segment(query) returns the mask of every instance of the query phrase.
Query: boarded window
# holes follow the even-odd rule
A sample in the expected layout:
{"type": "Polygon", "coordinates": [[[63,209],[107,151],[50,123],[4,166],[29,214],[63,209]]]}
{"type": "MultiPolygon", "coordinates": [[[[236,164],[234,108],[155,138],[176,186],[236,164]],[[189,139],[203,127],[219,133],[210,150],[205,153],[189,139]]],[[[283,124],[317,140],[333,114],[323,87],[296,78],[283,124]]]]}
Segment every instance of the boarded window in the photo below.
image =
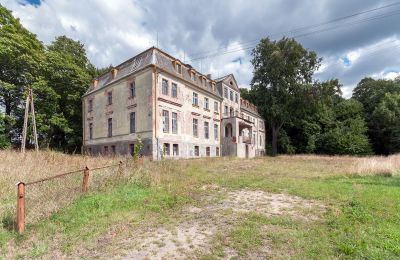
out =
{"type": "Polygon", "coordinates": [[[113,133],[112,134],[113,127],[112,118],[109,118],[108,121],[108,137],[112,137],[113,133]]]}
{"type": "Polygon", "coordinates": [[[130,115],[130,133],[135,133],[136,131],[136,119],[135,112],[131,112],[130,115]]]}
{"type": "Polygon", "coordinates": [[[93,123],[89,123],[89,139],[93,139],[93,123]]]}

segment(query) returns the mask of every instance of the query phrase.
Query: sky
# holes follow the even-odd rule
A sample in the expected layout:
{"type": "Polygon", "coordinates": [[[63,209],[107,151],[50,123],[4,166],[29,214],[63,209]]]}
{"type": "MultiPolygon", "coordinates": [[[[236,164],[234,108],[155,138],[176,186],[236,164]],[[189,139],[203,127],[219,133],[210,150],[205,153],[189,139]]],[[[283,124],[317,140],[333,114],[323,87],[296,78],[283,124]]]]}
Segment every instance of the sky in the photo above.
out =
{"type": "Polygon", "coordinates": [[[88,55],[92,63],[99,67],[119,64],[152,46],[157,46],[172,55],[192,65],[200,72],[206,74],[211,73],[213,78],[233,73],[240,87],[249,87],[252,76],[251,50],[261,38],[268,37],[277,41],[284,36],[296,38],[306,49],[315,51],[324,60],[314,77],[320,81],[338,78],[343,86],[342,90],[345,97],[350,97],[352,90],[363,77],[393,79],[400,74],[400,1],[354,0],[248,0],[244,1],[234,0],[175,0],[141,0],[88,0],[84,1],[52,0],[0,0],[1,4],[10,9],[26,28],[37,35],[43,43],[48,44],[58,36],[64,35],[84,43],[88,55]]]}

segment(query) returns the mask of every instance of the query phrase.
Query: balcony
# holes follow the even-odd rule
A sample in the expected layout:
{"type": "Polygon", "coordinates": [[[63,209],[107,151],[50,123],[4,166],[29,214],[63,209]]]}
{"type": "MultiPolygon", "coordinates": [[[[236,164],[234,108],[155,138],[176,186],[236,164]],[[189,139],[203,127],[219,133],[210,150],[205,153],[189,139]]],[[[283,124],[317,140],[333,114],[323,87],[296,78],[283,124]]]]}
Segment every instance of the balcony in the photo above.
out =
{"type": "Polygon", "coordinates": [[[251,144],[251,137],[247,136],[239,136],[239,141],[240,143],[251,144]]]}
{"type": "Polygon", "coordinates": [[[239,118],[249,123],[254,124],[254,122],[252,122],[246,115],[245,117],[243,113],[239,113],[239,111],[232,111],[234,112],[223,113],[222,116],[223,120],[225,118],[232,118],[234,117],[239,118]]]}

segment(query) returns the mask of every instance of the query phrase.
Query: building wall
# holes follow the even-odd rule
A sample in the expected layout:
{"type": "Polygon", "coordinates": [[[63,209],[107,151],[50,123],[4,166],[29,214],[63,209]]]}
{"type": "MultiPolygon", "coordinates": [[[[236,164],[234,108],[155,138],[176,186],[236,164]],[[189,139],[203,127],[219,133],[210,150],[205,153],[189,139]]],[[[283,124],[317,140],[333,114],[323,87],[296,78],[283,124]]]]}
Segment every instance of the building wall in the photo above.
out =
{"type": "Polygon", "coordinates": [[[152,69],[147,69],[116,82],[111,85],[94,92],[83,98],[84,114],[84,144],[85,150],[95,154],[104,152],[104,147],[108,145],[108,150],[111,151],[111,146],[115,145],[117,153],[124,154],[129,153],[129,145],[137,142],[139,135],[144,144],[142,153],[148,156],[151,152],[152,136],[152,69]],[[130,133],[130,113],[135,111],[136,121],[136,133],[130,133]],[[136,98],[130,98],[130,83],[135,80],[136,92],[136,98]],[[112,137],[108,137],[108,118],[112,118],[112,137]],[[89,123],[93,123],[93,138],[89,139],[89,123]],[[108,106],[108,92],[112,92],[112,104],[108,106]],[[92,100],[93,107],[92,112],[88,111],[89,104],[89,100],[92,100]]]}
{"type": "Polygon", "coordinates": [[[181,79],[179,75],[175,75],[161,71],[157,75],[157,85],[156,89],[157,93],[156,114],[157,127],[156,132],[156,140],[155,153],[154,155],[155,159],[163,157],[187,158],[196,157],[194,150],[195,146],[199,146],[199,156],[206,156],[206,148],[210,147],[210,156],[217,156],[216,149],[219,148],[219,154],[221,154],[220,145],[220,116],[219,112],[220,102],[220,98],[181,79]],[[163,111],[167,111],[169,116],[169,128],[167,132],[163,132],[163,111]],[[178,121],[177,133],[172,133],[172,113],[177,113],[177,123],[178,121]],[[168,81],[168,95],[162,94],[162,85],[163,79],[168,81]],[[198,119],[198,134],[196,138],[193,133],[193,119],[198,119]],[[178,90],[176,98],[172,97],[171,91],[173,83],[177,85],[178,90]],[[209,122],[209,139],[205,138],[204,122],[209,122]],[[170,151],[168,156],[163,150],[163,143],[169,144],[170,151]],[[173,155],[173,144],[179,145],[179,155],[173,155]],[[198,105],[193,105],[193,92],[197,93],[198,105]],[[214,135],[214,125],[218,126],[217,136],[214,135]],[[214,102],[218,102],[218,112],[214,108],[214,102]],[[205,98],[208,98],[208,109],[205,108],[205,98]]]}

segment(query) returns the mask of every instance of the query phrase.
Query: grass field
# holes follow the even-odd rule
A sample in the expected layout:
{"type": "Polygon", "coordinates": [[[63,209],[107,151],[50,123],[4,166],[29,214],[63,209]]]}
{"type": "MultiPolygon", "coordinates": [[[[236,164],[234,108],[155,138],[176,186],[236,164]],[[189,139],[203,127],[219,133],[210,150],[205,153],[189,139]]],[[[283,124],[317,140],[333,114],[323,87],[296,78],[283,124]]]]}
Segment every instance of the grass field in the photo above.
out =
{"type": "MultiPolygon", "coordinates": [[[[4,259],[15,258],[60,258],[107,259],[113,257],[136,259],[149,257],[214,259],[219,258],[343,258],[400,258],[400,155],[388,157],[371,157],[365,158],[343,157],[293,156],[269,157],[245,160],[226,158],[149,162],[139,167],[132,163],[125,165],[122,178],[108,178],[100,179],[104,184],[87,194],[77,196],[69,201],[70,188],[80,183],[70,179],[69,185],[58,185],[57,192],[46,186],[36,194],[43,202],[38,210],[54,205],[67,205],[48,217],[27,225],[26,233],[20,237],[7,228],[8,217],[2,219],[3,226],[0,230],[0,249],[4,259]]],[[[4,210],[13,207],[15,199],[15,183],[39,178],[87,166],[93,167],[115,163],[124,158],[111,158],[70,156],[52,152],[30,153],[23,155],[14,152],[0,151],[0,200],[4,210]]],[[[110,176],[113,172],[105,172],[103,176],[110,176]]]]}

